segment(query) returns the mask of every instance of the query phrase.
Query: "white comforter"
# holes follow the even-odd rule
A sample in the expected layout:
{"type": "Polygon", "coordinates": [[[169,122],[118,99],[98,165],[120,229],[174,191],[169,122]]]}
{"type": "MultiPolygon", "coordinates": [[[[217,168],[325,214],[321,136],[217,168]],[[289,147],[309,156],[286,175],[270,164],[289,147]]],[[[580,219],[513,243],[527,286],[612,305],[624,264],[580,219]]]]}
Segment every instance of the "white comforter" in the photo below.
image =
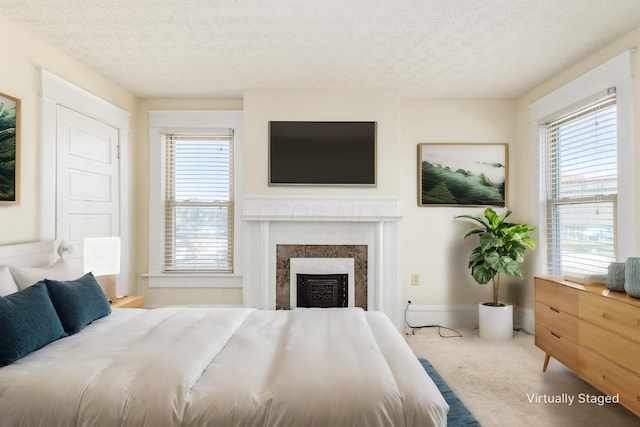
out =
{"type": "Polygon", "coordinates": [[[353,309],[299,309],[291,311],[264,311],[249,309],[166,308],[150,310],[115,310],[112,315],[91,325],[79,334],[59,340],[11,365],[0,369],[0,426],[129,426],[133,427],[188,426],[445,426],[448,406],[403,339],[384,314],[353,309]]]}

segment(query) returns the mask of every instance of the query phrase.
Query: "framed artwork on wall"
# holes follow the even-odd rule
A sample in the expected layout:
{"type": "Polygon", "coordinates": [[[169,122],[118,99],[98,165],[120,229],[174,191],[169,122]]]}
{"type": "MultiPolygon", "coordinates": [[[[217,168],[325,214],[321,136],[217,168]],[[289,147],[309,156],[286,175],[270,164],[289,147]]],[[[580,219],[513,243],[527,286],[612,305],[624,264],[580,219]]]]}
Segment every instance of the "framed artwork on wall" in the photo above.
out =
{"type": "Polygon", "coordinates": [[[487,206],[506,207],[507,193],[508,161],[508,145],[504,143],[419,143],[418,148],[418,206],[487,206]]]}
{"type": "Polygon", "coordinates": [[[20,161],[19,157],[20,151],[20,100],[0,92],[0,205],[15,204],[19,204],[19,195],[20,161]]]}

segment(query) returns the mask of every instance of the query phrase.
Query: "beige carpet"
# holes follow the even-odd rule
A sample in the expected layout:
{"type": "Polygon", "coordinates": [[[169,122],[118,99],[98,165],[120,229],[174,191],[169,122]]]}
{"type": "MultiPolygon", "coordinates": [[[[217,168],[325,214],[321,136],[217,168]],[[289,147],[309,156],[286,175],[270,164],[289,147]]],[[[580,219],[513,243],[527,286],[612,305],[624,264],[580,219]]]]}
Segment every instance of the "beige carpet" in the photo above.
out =
{"type": "MultiPolygon", "coordinates": [[[[544,353],[534,345],[534,337],[524,332],[516,332],[513,341],[495,343],[480,339],[477,330],[462,329],[463,338],[440,338],[437,328],[427,328],[405,337],[417,356],[426,358],[484,427],[503,426],[619,427],[640,426],[640,419],[622,406],[615,404],[584,403],[585,396],[602,396],[599,392],[558,362],[552,359],[546,373],[542,373],[544,353]],[[544,403],[544,399],[562,399],[561,403],[544,403]],[[568,401],[572,396],[574,400],[570,406],[568,401]],[[578,402],[582,397],[583,403],[578,402]]],[[[442,335],[451,335],[446,330],[442,330],[442,335]]]]}

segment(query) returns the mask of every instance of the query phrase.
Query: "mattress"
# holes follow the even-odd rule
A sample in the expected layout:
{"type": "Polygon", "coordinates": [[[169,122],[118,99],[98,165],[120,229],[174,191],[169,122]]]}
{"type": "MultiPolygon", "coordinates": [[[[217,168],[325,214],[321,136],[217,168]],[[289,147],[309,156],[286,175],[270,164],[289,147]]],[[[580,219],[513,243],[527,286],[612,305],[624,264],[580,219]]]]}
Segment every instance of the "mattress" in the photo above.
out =
{"type": "Polygon", "coordinates": [[[172,307],[156,309],[114,309],[111,315],[94,322],[79,333],[60,339],[0,370],[0,426],[248,426],[445,426],[448,404],[397,330],[383,313],[350,308],[273,311],[244,308],[200,308],[172,307]]]}

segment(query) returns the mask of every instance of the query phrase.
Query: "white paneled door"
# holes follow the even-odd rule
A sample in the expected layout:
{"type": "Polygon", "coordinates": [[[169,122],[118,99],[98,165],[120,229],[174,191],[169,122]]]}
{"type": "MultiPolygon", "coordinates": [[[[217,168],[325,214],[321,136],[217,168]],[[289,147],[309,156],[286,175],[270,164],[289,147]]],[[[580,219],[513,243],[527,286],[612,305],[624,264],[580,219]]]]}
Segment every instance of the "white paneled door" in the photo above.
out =
{"type": "Polygon", "coordinates": [[[118,130],[100,121],[58,105],[57,109],[56,196],[56,235],[70,251],[66,256],[73,264],[75,269],[82,269],[83,241],[85,237],[119,236],[119,181],[118,130]]]}

